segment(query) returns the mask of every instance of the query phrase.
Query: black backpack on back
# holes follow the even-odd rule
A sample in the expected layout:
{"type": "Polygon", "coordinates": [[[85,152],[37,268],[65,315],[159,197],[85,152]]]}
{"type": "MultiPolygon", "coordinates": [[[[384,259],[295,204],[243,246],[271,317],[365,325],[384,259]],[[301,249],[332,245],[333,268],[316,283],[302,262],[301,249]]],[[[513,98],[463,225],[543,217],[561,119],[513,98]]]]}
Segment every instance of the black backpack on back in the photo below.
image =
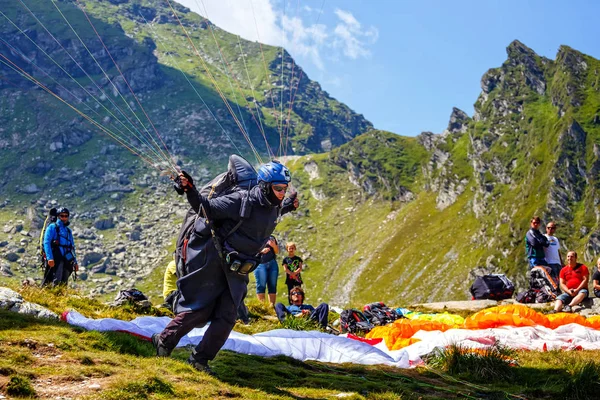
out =
{"type": "Polygon", "coordinates": [[[378,302],[374,303],[368,304],[363,307],[363,313],[366,318],[375,326],[385,325],[392,322],[401,317],[395,310],[388,307],[382,302],[378,302]]]}
{"type": "Polygon", "coordinates": [[[473,299],[482,299],[501,300],[511,298],[515,290],[514,285],[504,274],[490,274],[488,275],[478,276],[475,280],[470,289],[473,299]]]}
{"type": "Polygon", "coordinates": [[[366,333],[370,331],[374,327],[372,323],[368,320],[362,312],[357,309],[349,309],[343,311],[340,315],[340,328],[343,333],[356,333],[361,332],[366,333]]]}
{"type": "MultiPolygon", "coordinates": [[[[257,173],[253,166],[241,156],[233,154],[229,157],[228,170],[218,175],[200,189],[199,193],[206,198],[210,199],[230,194],[237,191],[246,190],[248,191],[257,185],[257,173]]],[[[189,239],[194,229],[195,222],[199,218],[207,218],[205,212],[201,208],[200,213],[196,213],[194,209],[190,208],[185,216],[176,242],[175,259],[177,268],[176,273],[178,278],[187,275],[186,266],[186,252],[189,239]]],[[[227,236],[231,235],[241,224],[243,219],[229,232],[227,236]]],[[[250,213],[248,209],[244,210],[244,204],[239,212],[250,213]]],[[[211,225],[213,232],[215,227],[211,225]]]]}

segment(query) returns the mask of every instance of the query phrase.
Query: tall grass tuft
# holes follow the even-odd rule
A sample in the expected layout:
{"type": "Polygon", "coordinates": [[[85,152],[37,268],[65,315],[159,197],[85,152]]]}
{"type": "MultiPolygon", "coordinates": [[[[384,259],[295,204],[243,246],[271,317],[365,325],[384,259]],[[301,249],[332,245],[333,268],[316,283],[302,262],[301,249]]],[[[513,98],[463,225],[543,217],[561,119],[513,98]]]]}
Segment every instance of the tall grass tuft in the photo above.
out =
{"type": "Polygon", "coordinates": [[[515,351],[497,343],[485,349],[474,349],[466,348],[456,344],[451,345],[442,350],[433,352],[426,360],[428,366],[441,370],[451,375],[460,375],[479,382],[496,382],[513,378],[514,374],[514,370],[513,366],[516,362],[516,351],[515,351]]]}
{"type": "Polygon", "coordinates": [[[571,400],[598,399],[600,396],[600,367],[593,360],[576,364],[569,379],[566,383],[563,390],[562,398],[571,400]]]}
{"type": "Polygon", "coordinates": [[[6,393],[11,396],[20,397],[35,397],[36,393],[30,381],[27,377],[16,375],[12,375],[10,379],[6,386],[6,393]]]}

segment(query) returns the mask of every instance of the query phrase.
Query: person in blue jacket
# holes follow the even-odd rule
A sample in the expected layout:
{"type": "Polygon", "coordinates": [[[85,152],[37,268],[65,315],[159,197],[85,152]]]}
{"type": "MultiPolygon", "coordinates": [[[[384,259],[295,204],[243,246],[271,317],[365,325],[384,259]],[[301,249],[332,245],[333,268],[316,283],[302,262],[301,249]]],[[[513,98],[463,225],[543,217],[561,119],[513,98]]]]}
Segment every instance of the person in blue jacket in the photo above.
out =
{"type": "Polygon", "coordinates": [[[212,374],[207,362],[213,359],[224,344],[235,324],[238,308],[247,292],[248,274],[252,269],[244,270],[249,260],[259,261],[261,251],[265,246],[277,224],[279,216],[298,207],[298,198],[284,198],[291,178],[288,168],[276,161],[272,161],[260,167],[257,176],[258,184],[249,190],[241,190],[219,197],[208,199],[197,191],[185,172],[180,174],[180,184],[187,196],[188,201],[195,211],[199,212],[201,206],[216,233],[214,238],[206,218],[198,218],[195,223],[194,230],[187,244],[185,264],[188,272],[177,281],[179,293],[175,306],[175,317],[160,334],[152,335],[152,341],[158,356],[169,356],[180,340],[195,327],[211,322],[201,341],[192,353],[188,361],[195,369],[212,374]]]}
{"type": "Polygon", "coordinates": [[[72,232],[69,226],[70,211],[64,207],[57,210],[57,221],[49,225],[44,233],[43,246],[46,257],[46,263],[44,277],[42,282],[42,286],[50,284],[55,285],[66,284],[73,271],[78,271],[78,265],[75,252],[75,245],[72,232]]]}

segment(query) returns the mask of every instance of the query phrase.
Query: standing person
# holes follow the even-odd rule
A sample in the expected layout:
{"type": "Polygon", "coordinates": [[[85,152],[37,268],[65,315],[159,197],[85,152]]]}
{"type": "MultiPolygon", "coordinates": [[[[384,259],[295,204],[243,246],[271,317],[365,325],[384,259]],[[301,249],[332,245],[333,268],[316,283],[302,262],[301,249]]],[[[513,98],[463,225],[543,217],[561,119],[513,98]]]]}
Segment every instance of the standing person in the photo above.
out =
{"type": "Polygon", "coordinates": [[[583,264],[577,263],[577,254],[574,250],[567,253],[567,264],[560,270],[560,286],[563,293],[557,297],[554,312],[559,312],[563,310],[564,303],[564,312],[571,312],[573,307],[581,303],[589,294],[588,290],[589,274],[588,268],[583,264]]]}
{"type": "Polygon", "coordinates": [[[544,248],[549,246],[548,240],[539,230],[541,222],[539,216],[534,216],[530,223],[530,229],[526,232],[525,240],[527,256],[529,263],[529,270],[535,266],[542,265],[547,266],[548,264],[545,258],[544,248]]]}
{"type": "Polygon", "coordinates": [[[279,274],[279,267],[276,260],[276,256],[279,252],[279,247],[275,237],[271,235],[265,247],[261,252],[261,262],[254,272],[254,275],[256,279],[256,289],[257,297],[261,302],[265,302],[265,292],[268,288],[269,303],[274,306],[276,301],[277,286],[277,282],[279,274]]]}
{"type": "Polygon", "coordinates": [[[235,324],[237,310],[247,291],[248,275],[258,259],[257,255],[264,247],[276,226],[279,215],[296,209],[299,203],[297,198],[284,199],[291,177],[288,169],[275,160],[260,167],[257,176],[258,184],[249,190],[241,190],[219,197],[209,199],[197,191],[189,175],[182,172],[179,177],[181,188],[186,192],[188,202],[198,214],[201,206],[206,218],[197,218],[187,246],[185,266],[189,271],[177,281],[179,293],[175,307],[176,316],[161,333],[151,336],[158,356],[169,356],[182,337],[198,326],[211,322],[201,341],[193,351],[188,361],[197,370],[212,374],[208,362],[214,358],[227,339],[235,324]]]}
{"type": "Polygon", "coordinates": [[[292,300],[290,295],[292,288],[297,287],[301,287],[302,284],[301,273],[303,269],[303,261],[300,257],[295,254],[296,248],[296,244],[293,242],[288,242],[286,245],[286,249],[289,255],[282,260],[283,267],[286,273],[286,283],[288,290],[288,300],[291,305],[292,300]]]}
{"type": "Polygon", "coordinates": [[[46,261],[44,277],[42,281],[42,286],[50,284],[55,285],[66,284],[72,272],[78,270],[78,265],[75,254],[75,245],[71,229],[68,227],[70,223],[70,213],[67,208],[63,207],[56,212],[58,217],[56,222],[49,225],[44,233],[43,246],[47,261],[46,261]]]}
{"type": "Polygon", "coordinates": [[[545,260],[551,269],[551,275],[558,284],[559,279],[559,275],[563,265],[563,261],[560,252],[560,242],[558,238],[554,236],[556,229],[556,224],[554,221],[550,221],[546,226],[546,233],[545,235],[548,241],[548,247],[544,247],[545,260]]]}

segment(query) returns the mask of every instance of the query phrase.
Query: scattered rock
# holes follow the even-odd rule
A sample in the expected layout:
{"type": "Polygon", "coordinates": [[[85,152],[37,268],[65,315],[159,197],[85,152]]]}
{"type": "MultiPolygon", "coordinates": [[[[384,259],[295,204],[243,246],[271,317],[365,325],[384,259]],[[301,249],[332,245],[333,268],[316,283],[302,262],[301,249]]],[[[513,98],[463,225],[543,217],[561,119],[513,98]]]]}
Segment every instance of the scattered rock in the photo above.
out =
{"type": "Polygon", "coordinates": [[[37,186],[37,185],[32,183],[32,184],[27,185],[22,188],[21,191],[26,194],[34,194],[39,192],[40,190],[37,186]]]}
{"type": "Polygon", "coordinates": [[[94,222],[94,227],[99,230],[104,230],[111,229],[115,227],[115,222],[111,219],[100,219],[94,222]]]}
{"type": "Polygon", "coordinates": [[[44,318],[59,319],[58,315],[47,309],[37,304],[24,301],[21,295],[13,290],[5,287],[0,287],[0,308],[22,314],[31,315],[40,318],[44,318]]]}
{"type": "Polygon", "coordinates": [[[16,253],[12,252],[5,254],[5,259],[6,259],[11,262],[16,262],[20,258],[16,253]]]}

